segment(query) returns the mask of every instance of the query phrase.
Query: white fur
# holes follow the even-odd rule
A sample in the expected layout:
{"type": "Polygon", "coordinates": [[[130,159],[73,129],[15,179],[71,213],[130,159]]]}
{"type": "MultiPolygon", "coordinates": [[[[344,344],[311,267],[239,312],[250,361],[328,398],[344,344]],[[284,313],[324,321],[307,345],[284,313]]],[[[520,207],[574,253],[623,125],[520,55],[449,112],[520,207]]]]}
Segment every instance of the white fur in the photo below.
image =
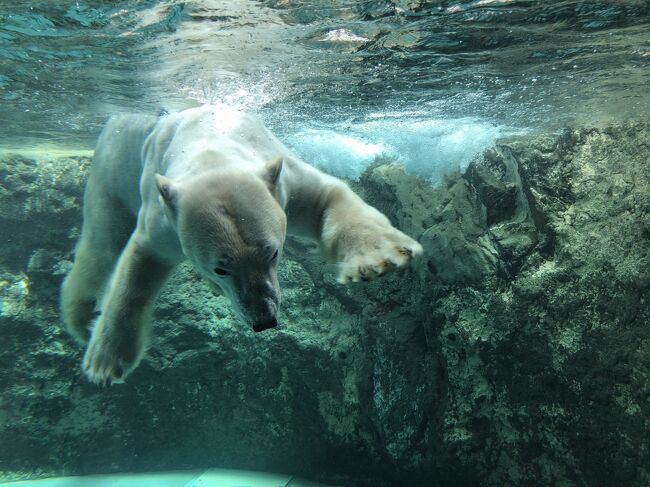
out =
{"type": "Polygon", "coordinates": [[[69,330],[82,342],[86,341],[96,308],[102,313],[94,324],[82,367],[91,381],[102,384],[123,380],[136,366],[145,352],[154,298],[174,266],[188,258],[201,275],[230,298],[237,313],[250,326],[273,326],[281,302],[276,269],[287,231],[318,240],[326,256],[339,264],[339,281],[344,282],[370,279],[403,265],[423,250],[417,242],[392,227],[386,217],[363,201],[342,182],[300,161],[254,117],[226,107],[206,106],[158,118],[142,116],[123,116],[111,118],[100,136],[84,199],[84,222],[73,268],[62,286],[62,313],[69,330]]]}

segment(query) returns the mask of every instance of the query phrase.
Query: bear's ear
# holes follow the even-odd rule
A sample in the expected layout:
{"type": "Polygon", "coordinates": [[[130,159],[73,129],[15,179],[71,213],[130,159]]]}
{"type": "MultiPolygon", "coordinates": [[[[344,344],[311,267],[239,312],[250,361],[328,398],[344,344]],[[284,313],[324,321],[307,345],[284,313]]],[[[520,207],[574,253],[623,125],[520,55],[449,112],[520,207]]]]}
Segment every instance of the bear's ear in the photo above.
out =
{"type": "Polygon", "coordinates": [[[157,188],[164,202],[170,207],[174,207],[178,196],[178,192],[172,180],[166,177],[159,174],[155,174],[155,179],[157,188]]]}
{"type": "Polygon", "coordinates": [[[265,165],[262,175],[262,177],[269,187],[273,190],[276,186],[279,180],[280,175],[282,171],[283,163],[283,157],[278,157],[277,159],[273,160],[265,165]]]}

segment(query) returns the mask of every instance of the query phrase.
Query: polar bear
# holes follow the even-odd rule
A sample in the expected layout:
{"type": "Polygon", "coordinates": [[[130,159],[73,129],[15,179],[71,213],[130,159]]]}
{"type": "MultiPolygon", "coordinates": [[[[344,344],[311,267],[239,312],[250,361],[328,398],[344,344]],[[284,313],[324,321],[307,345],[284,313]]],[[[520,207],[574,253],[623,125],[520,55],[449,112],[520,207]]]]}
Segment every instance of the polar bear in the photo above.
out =
{"type": "Polygon", "coordinates": [[[256,332],[275,327],[281,299],[276,271],[287,233],[305,236],[318,241],[326,257],[338,264],[338,278],[341,283],[371,279],[407,263],[423,251],[419,243],[394,228],[385,216],[367,204],[343,182],[301,161],[253,116],[224,106],[205,106],[158,117],[126,115],[111,118],[100,135],[84,196],[82,233],[75,252],[74,265],[62,284],[61,311],[68,330],[82,343],[89,341],[83,360],[83,369],[90,381],[104,386],[123,381],[139,362],[146,348],[154,299],[173,268],[186,258],[215,290],[228,296],[238,317],[256,332]]]}

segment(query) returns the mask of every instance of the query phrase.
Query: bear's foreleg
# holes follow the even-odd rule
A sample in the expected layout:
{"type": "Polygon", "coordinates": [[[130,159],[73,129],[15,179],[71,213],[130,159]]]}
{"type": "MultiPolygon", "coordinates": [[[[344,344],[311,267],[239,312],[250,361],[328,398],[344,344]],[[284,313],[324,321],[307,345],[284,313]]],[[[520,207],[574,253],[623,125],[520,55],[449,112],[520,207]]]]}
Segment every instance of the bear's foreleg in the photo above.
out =
{"type": "Polygon", "coordinates": [[[83,360],[83,368],[90,381],[102,385],[122,381],[137,365],[144,354],[150,329],[151,314],[155,297],[175,265],[160,258],[138,245],[137,230],[130,239],[118,261],[116,269],[105,295],[101,309],[101,314],[94,326],[88,347],[83,360]]]}
{"type": "Polygon", "coordinates": [[[418,242],[393,227],[387,217],[365,202],[343,183],[330,191],[322,217],[320,241],[325,254],[339,265],[338,281],[342,283],[371,280],[399,267],[406,265],[411,259],[422,253],[422,247],[418,242]]]}
{"type": "Polygon", "coordinates": [[[285,211],[289,220],[289,230],[293,233],[315,239],[319,242],[324,254],[339,265],[338,280],[343,283],[351,281],[371,280],[392,270],[404,266],[413,258],[422,253],[422,246],[415,240],[393,227],[387,217],[365,202],[342,181],[328,175],[300,161],[287,159],[283,167],[282,182],[289,195],[285,211]]]}

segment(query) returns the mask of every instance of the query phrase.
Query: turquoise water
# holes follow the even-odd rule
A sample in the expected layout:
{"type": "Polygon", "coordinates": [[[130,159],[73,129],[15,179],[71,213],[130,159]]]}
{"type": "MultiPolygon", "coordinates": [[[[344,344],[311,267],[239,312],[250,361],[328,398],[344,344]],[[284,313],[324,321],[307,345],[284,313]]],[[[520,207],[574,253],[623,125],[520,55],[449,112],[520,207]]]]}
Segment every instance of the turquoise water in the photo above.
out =
{"type": "Polygon", "coordinates": [[[648,40],[648,4],[644,1],[611,2],[459,1],[365,1],[303,2],[295,1],[97,2],[28,2],[0,6],[0,86],[6,123],[0,128],[1,145],[25,147],[43,145],[91,149],[107,114],[136,111],[152,113],[219,101],[259,112],[275,131],[306,155],[322,154],[319,163],[330,164],[343,151],[353,168],[364,163],[370,151],[385,150],[402,155],[415,173],[435,175],[442,165],[459,166],[501,134],[539,128],[556,129],[574,121],[594,125],[647,114],[650,55],[648,40]],[[359,154],[348,151],[349,143],[367,145],[359,154]],[[347,141],[329,137],[332,132],[353,138],[347,141]]]}
{"type": "Polygon", "coordinates": [[[0,479],[222,468],[280,472],[338,485],[362,486],[441,485],[648,485],[650,350],[648,337],[650,240],[647,160],[650,108],[650,10],[649,1],[411,0],[247,0],[45,1],[0,2],[0,243],[0,479]],[[425,246],[426,261],[417,269],[351,290],[335,284],[332,267],[301,241],[287,247],[281,270],[284,329],[260,337],[245,333],[225,299],[213,297],[187,267],[180,269],[157,302],[156,338],[147,357],[125,384],[102,390],[87,382],[80,371],[81,349],[61,328],[57,295],[79,233],[81,195],[96,138],[109,115],[137,112],[158,115],[208,103],[222,103],[255,113],[286,144],[313,165],[343,178],[425,246]],[[407,176],[391,165],[363,172],[379,162],[399,162],[407,176]],[[482,158],[481,153],[503,140],[511,141],[482,158]]]}

